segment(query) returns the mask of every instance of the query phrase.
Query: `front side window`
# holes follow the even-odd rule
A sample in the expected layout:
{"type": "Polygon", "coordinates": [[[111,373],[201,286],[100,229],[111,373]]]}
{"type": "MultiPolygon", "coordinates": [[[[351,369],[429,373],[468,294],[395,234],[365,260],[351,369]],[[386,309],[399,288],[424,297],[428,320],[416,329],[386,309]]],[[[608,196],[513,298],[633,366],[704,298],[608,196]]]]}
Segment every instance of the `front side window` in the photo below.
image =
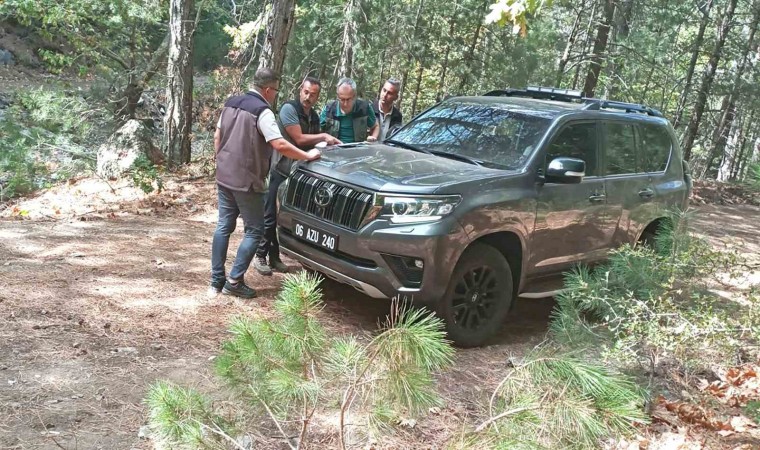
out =
{"type": "Polygon", "coordinates": [[[650,172],[660,172],[665,171],[672,148],[672,141],[670,135],[664,127],[655,125],[646,124],[640,128],[642,139],[640,164],[643,171],[650,172]]]}
{"type": "Polygon", "coordinates": [[[606,175],[629,174],[637,172],[636,155],[635,130],[633,125],[620,123],[611,122],[606,124],[606,140],[605,144],[606,170],[606,175]]]}
{"type": "Polygon", "coordinates": [[[513,110],[509,105],[456,102],[440,104],[413,120],[391,138],[390,142],[396,141],[412,146],[421,150],[443,155],[448,154],[458,155],[476,161],[486,167],[505,169],[512,169],[520,167],[526,162],[551,123],[551,118],[527,114],[513,110]]]}
{"type": "Polygon", "coordinates": [[[547,150],[546,161],[547,166],[554,158],[561,157],[570,157],[583,160],[586,164],[586,176],[598,176],[597,151],[597,132],[596,123],[579,123],[569,125],[562,129],[559,133],[552,141],[547,150]]]}

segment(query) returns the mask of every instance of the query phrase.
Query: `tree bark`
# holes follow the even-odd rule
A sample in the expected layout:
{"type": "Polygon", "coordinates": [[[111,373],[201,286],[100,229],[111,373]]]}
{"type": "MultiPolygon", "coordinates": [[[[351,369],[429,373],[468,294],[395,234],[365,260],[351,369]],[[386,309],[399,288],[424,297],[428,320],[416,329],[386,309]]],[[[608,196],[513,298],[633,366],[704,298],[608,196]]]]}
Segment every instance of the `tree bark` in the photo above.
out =
{"type": "Polygon", "coordinates": [[[424,70],[421,60],[418,65],[418,69],[414,99],[412,104],[412,108],[411,117],[415,117],[417,110],[418,102],[424,70]]]}
{"type": "Polygon", "coordinates": [[[569,61],[570,53],[574,44],[575,44],[580,26],[580,22],[584,11],[585,2],[578,12],[574,21],[572,28],[568,37],[566,45],[562,55],[560,57],[558,63],[555,86],[560,87],[566,66],[569,61]]]}
{"type": "Polygon", "coordinates": [[[691,160],[692,148],[697,135],[702,116],[707,102],[707,98],[711,88],[726,39],[730,30],[737,2],[737,0],[729,0],[720,25],[718,29],[716,43],[705,70],[697,98],[686,132],[682,145],[684,157],[686,161],[691,160]]]}
{"type": "MultiPolygon", "coordinates": [[[[466,69],[471,69],[474,56],[483,26],[483,20],[479,20],[469,47],[467,52],[464,57],[463,64],[466,69]]],[[[458,94],[463,94],[469,78],[470,70],[465,70],[459,85],[458,94]]]]}
{"type": "Polygon", "coordinates": [[[167,109],[164,121],[164,131],[165,153],[170,167],[190,162],[191,152],[192,98],[193,78],[192,63],[194,22],[190,17],[193,7],[193,0],[170,0],[170,14],[169,25],[170,31],[169,54],[167,69],[168,82],[166,94],[167,100],[167,109]]]}
{"type": "Polygon", "coordinates": [[[272,0],[267,20],[266,33],[263,46],[259,60],[259,68],[270,68],[281,74],[286,55],[288,41],[294,21],[295,5],[295,0],[272,0]]]}
{"type": "Polygon", "coordinates": [[[702,19],[696,36],[693,45],[694,46],[688,68],[685,80],[685,84],[680,97],[674,119],[673,127],[677,129],[681,125],[681,121],[685,104],[692,87],[692,80],[698,58],[701,52],[706,28],[709,22],[709,15],[713,4],[713,0],[707,0],[706,5],[701,9],[702,13],[702,19]]]}
{"type": "Polygon", "coordinates": [[[445,84],[448,67],[450,51],[451,51],[451,43],[450,39],[453,35],[455,28],[455,22],[453,16],[449,20],[450,25],[449,28],[449,32],[447,36],[449,39],[446,44],[445,49],[443,62],[441,68],[441,75],[439,80],[437,92],[436,97],[436,101],[440,101],[444,98],[445,84]]]}
{"type": "Polygon", "coordinates": [[[604,62],[611,24],[614,16],[615,8],[614,0],[601,0],[603,8],[601,20],[597,27],[597,31],[592,52],[590,65],[584,85],[583,91],[585,96],[593,97],[598,82],[602,64],[604,62]]]}
{"type": "Polygon", "coordinates": [[[746,46],[736,71],[731,91],[726,97],[726,104],[724,109],[713,139],[711,152],[706,161],[703,177],[710,171],[715,160],[721,156],[725,150],[728,137],[731,131],[734,118],[736,114],[736,102],[742,87],[743,82],[742,78],[749,59],[750,55],[755,49],[754,39],[760,17],[760,2],[756,2],[751,23],[746,46]]]}
{"type": "Polygon", "coordinates": [[[357,41],[357,30],[356,17],[358,6],[358,0],[347,0],[344,10],[344,26],[342,40],[341,53],[336,70],[336,77],[353,77],[354,71],[354,51],[357,41]]]}
{"type": "MultiPolygon", "coordinates": [[[[614,27],[612,31],[612,43],[615,44],[626,40],[630,33],[630,22],[631,16],[634,6],[635,0],[624,0],[620,6],[615,11],[614,16],[614,27]]],[[[615,55],[610,61],[608,68],[609,78],[609,83],[606,89],[606,98],[613,99],[618,98],[620,81],[618,81],[623,79],[622,74],[625,66],[623,58],[618,61],[620,55],[615,55]]]]}
{"type": "MultiPolygon", "coordinates": [[[[418,4],[412,35],[412,42],[415,42],[417,38],[419,32],[423,7],[424,7],[424,0],[420,0],[418,4]]],[[[404,71],[402,77],[402,83],[398,101],[398,107],[401,108],[404,98],[405,100],[406,89],[408,78],[409,70],[408,65],[404,71]]],[[[415,58],[415,55],[410,54],[409,59],[415,58]]]]}
{"type": "Polygon", "coordinates": [[[734,159],[731,170],[730,180],[737,180],[743,166],[745,162],[747,137],[750,128],[754,122],[755,110],[752,110],[747,119],[744,120],[741,126],[741,133],[738,144],[739,150],[738,156],[734,159]]]}

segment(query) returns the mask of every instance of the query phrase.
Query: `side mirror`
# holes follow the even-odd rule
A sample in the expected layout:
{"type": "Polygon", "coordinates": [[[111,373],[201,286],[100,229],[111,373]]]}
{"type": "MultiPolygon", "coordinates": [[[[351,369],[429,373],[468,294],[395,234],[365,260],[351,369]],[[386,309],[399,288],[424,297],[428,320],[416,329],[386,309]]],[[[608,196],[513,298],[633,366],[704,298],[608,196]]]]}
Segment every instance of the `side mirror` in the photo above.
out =
{"type": "Polygon", "coordinates": [[[565,184],[575,184],[580,183],[585,175],[586,163],[580,159],[568,157],[557,157],[550,162],[546,171],[546,182],[565,184]]]}

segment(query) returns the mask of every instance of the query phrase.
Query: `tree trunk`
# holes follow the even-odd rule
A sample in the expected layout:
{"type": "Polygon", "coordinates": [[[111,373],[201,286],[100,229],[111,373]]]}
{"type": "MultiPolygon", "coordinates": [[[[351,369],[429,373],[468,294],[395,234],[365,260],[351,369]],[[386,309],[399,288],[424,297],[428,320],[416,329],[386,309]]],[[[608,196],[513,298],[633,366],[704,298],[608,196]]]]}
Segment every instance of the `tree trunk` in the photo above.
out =
{"type": "Polygon", "coordinates": [[[682,145],[684,157],[687,161],[691,159],[692,148],[697,135],[702,116],[721,56],[722,50],[731,27],[731,24],[736,6],[738,0],[728,0],[725,13],[717,32],[717,38],[716,43],[705,70],[697,98],[686,132],[682,145]]]}
{"type": "Polygon", "coordinates": [[[733,115],[736,121],[731,124],[736,125],[731,127],[730,132],[725,141],[722,160],[718,166],[717,173],[717,179],[720,181],[728,181],[731,177],[732,171],[740,152],[740,144],[742,132],[742,124],[741,111],[734,107],[733,115]]]}
{"type": "Polygon", "coordinates": [[[683,112],[687,98],[691,90],[693,76],[698,58],[701,52],[704,39],[704,34],[709,21],[709,16],[711,8],[713,4],[713,0],[708,0],[702,11],[702,17],[696,38],[693,44],[694,47],[687,71],[684,87],[682,91],[674,118],[673,127],[677,128],[681,125],[681,121],[683,112]]]}
{"type": "Polygon", "coordinates": [[[259,68],[270,68],[281,74],[285,59],[289,37],[294,22],[295,4],[295,0],[272,0],[267,20],[266,33],[263,46],[259,60],[259,68]]]}
{"type": "Polygon", "coordinates": [[[757,27],[760,20],[760,2],[758,2],[754,9],[752,20],[746,46],[739,64],[736,71],[732,88],[730,93],[726,97],[726,104],[724,109],[713,139],[711,152],[706,161],[704,174],[706,175],[711,168],[716,158],[720,157],[724,150],[732,125],[736,111],[736,102],[742,87],[742,78],[749,59],[750,54],[755,50],[754,45],[754,40],[757,27]]]}
{"type": "Polygon", "coordinates": [[[583,91],[585,96],[593,97],[598,81],[607,46],[611,24],[614,16],[615,8],[615,4],[613,0],[601,0],[603,8],[601,21],[597,27],[597,31],[592,52],[590,65],[584,85],[583,91]]]}
{"type": "Polygon", "coordinates": [[[463,64],[466,70],[465,70],[459,85],[458,94],[463,94],[468,81],[470,69],[472,67],[472,63],[474,59],[474,56],[483,26],[484,21],[480,20],[477,24],[474,35],[467,52],[464,57],[463,64]]]}
{"type": "Polygon", "coordinates": [[[451,17],[450,20],[449,32],[447,36],[449,39],[446,44],[445,48],[444,57],[441,69],[441,75],[439,80],[437,92],[436,97],[436,101],[441,101],[444,96],[446,76],[447,72],[451,47],[451,41],[450,39],[453,35],[455,28],[455,22],[453,17],[451,17]]]}
{"type": "Polygon", "coordinates": [[[739,155],[735,159],[731,171],[730,180],[737,180],[743,166],[744,166],[746,155],[746,144],[748,140],[747,137],[749,133],[749,130],[752,126],[754,122],[755,110],[752,110],[747,119],[743,121],[741,128],[741,136],[738,143],[739,151],[739,155]]]}
{"type": "MultiPolygon", "coordinates": [[[[412,42],[415,42],[417,38],[419,32],[423,7],[424,7],[424,0],[420,0],[418,4],[414,25],[412,33],[412,42]]],[[[407,84],[409,71],[408,65],[404,71],[402,77],[402,81],[401,90],[399,94],[398,105],[399,110],[405,97],[407,84]]],[[[409,59],[413,59],[415,55],[409,54],[409,59]]]]}
{"type": "Polygon", "coordinates": [[[336,77],[353,77],[354,71],[354,51],[357,41],[357,27],[356,18],[358,6],[358,0],[348,0],[345,5],[344,10],[344,26],[342,40],[341,53],[336,70],[336,77]]]}
{"type": "Polygon", "coordinates": [[[575,19],[564,50],[558,62],[555,86],[560,88],[566,66],[569,60],[571,50],[577,38],[581,19],[584,12],[583,4],[575,19]]]}
{"type": "Polygon", "coordinates": [[[415,92],[412,107],[411,117],[415,117],[417,110],[418,102],[424,70],[421,60],[418,65],[418,71],[417,75],[415,92]]]}
{"type": "MultiPolygon", "coordinates": [[[[162,63],[165,61],[169,44],[170,35],[168,32],[164,39],[155,51],[147,65],[141,74],[130,74],[128,84],[120,93],[116,103],[115,114],[117,118],[135,118],[136,114],[136,109],[140,98],[149,82],[158,71],[162,63]]],[[[128,70],[133,73],[138,69],[134,67],[128,70]]]]}
{"type": "Polygon", "coordinates": [[[573,77],[572,88],[573,90],[577,90],[581,72],[582,62],[586,59],[589,50],[592,44],[592,40],[591,38],[594,20],[598,6],[598,1],[592,1],[592,9],[589,15],[589,20],[585,30],[585,35],[581,52],[578,61],[575,65],[575,72],[573,77]]]}
{"type": "Polygon", "coordinates": [[[166,94],[167,100],[167,109],[164,121],[164,133],[165,151],[168,163],[172,166],[190,162],[191,152],[192,100],[193,77],[192,64],[193,42],[192,37],[194,24],[190,17],[193,7],[193,0],[170,0],[170,12],[169,27],[170,31],[169,54],[167,69],[168,82],[166,94]]]}
{"type": "MultiPolygon", "coordinates": [[[[631,14],[634,7],[635,0],[624,0],[619,8],[616,8],[614,15],[614,28],[612,31],[612,43],[615,44],[626,40],[630,32],[630,24],[631,14]]],[[[619,95],[619,80],[622,80],[622,74],[625,66],[623,58],[620,61],[617,54],[615,57],[611,58],[608,70],[610,80],[606,90],[605,98],[616,99],[619,95]]]]}

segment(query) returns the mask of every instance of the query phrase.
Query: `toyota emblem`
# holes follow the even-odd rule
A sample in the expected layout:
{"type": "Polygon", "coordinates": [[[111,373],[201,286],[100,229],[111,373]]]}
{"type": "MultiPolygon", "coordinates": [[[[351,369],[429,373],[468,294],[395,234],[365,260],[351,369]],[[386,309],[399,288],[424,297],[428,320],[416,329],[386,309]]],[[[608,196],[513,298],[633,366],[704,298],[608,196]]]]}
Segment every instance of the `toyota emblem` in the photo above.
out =
{"type": "Polygon", "coordinates": [[[332,200],[333,196],[332,191],[325,187],[321,187],[316,190],[316,192],[313,198],[315,202],[319,207],[325,207],[329,205],[332,200]]]}

